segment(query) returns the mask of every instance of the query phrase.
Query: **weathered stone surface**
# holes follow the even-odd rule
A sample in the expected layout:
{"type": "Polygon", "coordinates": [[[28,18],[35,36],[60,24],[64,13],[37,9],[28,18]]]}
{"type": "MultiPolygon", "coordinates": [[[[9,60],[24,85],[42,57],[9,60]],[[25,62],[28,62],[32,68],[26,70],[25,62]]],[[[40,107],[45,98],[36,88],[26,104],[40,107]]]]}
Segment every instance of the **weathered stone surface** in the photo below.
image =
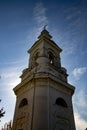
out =
{"type": "Polygon", "coordinates": [[[75,126],[73,112],[72,100],[72,96],[74,92],[74,86],[70,85],[67,80],[67,76],[68,76],[66,69],[63,67],[61,67],[60,54],[62,50],[55,42],[51,40],[52,37],[47,30],[43,30],[40,35],[38,41],[32,46],[28,52],[29,53],[30,53],[29,65],[27,69],[25,69],[20,77],[21,77],[21,83],[17,85],[14,89],[14,91],[16,95],[16,105],[15,110],[12,130],[66,130],[75,130],[75,126]]]}

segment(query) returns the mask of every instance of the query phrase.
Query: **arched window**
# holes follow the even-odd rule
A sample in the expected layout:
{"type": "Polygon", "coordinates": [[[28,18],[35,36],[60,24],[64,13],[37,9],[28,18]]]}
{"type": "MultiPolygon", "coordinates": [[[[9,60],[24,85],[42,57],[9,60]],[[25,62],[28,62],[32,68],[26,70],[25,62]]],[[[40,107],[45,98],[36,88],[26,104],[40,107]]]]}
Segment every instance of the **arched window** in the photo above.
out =
{"type": "Polygon", "coordinates": [[[54,56],[51,51],[50,53],[49,51],[49,59],[51,64],[54,64],[54,56]]]}
{"type": "Polygon", "coordinates": [[[25,98],[23,99],[22,99],[19,105],[19,108],[26,106],[28,103],[27,99],[25,98]]]}
{"type": "Polygon", "coordinates": [[[39,55],[39,52],[37,52],[36,54],[35,52],[34,59],[36,61],[39,55]]]}
{"type": "Polygon", "coordinates": [[[37,61],[37,59],[39,56],[39,52],[35,52],[32,57],[31,60],[31,68],[36,67],[38,65],[36,59],[37,61]]]}
{"type": "Polygon", "coordinates": [[[56,100],[56,104],[63,107],[67,107],[67,104],[63,98],[57,98],[56,100]]]}

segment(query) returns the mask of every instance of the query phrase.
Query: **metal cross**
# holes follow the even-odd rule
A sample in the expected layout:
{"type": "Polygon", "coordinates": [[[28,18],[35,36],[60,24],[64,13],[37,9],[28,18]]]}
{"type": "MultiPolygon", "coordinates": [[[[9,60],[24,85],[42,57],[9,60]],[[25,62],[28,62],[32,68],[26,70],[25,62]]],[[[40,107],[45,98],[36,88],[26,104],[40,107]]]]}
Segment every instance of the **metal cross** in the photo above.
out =
{"type": "Polygon", "coordinates": [[[45,30],[46,30],[46,26],[48,25],[46,25],[42,28],[45,30]]]}

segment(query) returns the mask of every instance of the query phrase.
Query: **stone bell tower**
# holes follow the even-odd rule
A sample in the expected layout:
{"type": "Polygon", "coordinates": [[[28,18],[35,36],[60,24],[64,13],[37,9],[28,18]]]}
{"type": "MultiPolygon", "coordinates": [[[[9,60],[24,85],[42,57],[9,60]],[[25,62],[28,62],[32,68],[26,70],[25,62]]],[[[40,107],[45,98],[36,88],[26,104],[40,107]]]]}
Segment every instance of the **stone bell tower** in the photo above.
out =
{"type": "Polygon", "coordinates": [[[46,29],[44,28],[37,40],[34,44],[28,51],[30,55],[29,64],[28,68],[25,69],[20,77],[21,77],[21,83],[18,84],[14,89],[14,90],[16,97],[16,105],[15,110],[12,130],[75,130],[75,126],[74,119],[72,101],[72,96],[74,92],[74,86],[70,85],[67,80],[67,75],[68,77],[67,70],[63,67],[61,66],[60,55],[60,54],[62,50],[52,39],[52,37],[46,29]]]}

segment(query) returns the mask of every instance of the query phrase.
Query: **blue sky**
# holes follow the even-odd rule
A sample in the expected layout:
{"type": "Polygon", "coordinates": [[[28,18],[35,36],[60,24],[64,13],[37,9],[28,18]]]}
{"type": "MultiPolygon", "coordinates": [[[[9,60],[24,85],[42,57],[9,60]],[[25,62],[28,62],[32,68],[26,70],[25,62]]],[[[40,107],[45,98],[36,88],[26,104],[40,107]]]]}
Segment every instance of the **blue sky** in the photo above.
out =
{"type": "Polygon", "coordinates": [[[62,66],[64,66],[67,70],[69,75],[68,79],[69,83],[70,83],[76,87],[75,93],[73,97],[74,113],[76,122],[76,126],[77,130],[84,130],[87,126],[87,35],[87,0],[47,0],[49,1],[43,0],[31,0],[33,1],[27,0],[0,0],[0,77],[1,75],[0,82],[0,99],[2,99],[0,106],[3,106],[6,112],[5,116],[0,120],[2,120],[0,123],[0,128],[2,127],[4,123],[9,121],[13,119],[13,115],[15,106],[15,96],[12,89],[20,82],[20,78],[19,77],[21,74],[23,69],[27,68],[28,66],[28,62],[29,56],[27,52],[28,49],[33,45],[41,31],[43,27],[43,26],[47,24],[47,29],[53,37],[53,40],[64,50],[61,54],[61,60],[62,66]]]}

